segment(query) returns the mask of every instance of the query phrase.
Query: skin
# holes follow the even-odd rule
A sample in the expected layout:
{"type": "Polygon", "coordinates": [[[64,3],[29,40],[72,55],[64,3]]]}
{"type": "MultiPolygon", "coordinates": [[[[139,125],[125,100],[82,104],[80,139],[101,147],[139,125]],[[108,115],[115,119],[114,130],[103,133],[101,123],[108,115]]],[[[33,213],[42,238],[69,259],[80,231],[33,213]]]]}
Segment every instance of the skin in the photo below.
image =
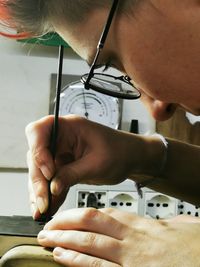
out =
{"type": "Polygon", "coordinates": [[[128,267],[132,266],[137,267],[167,267],[171,266],[176,267],[190,267],[188,266],[198,267],[200,263],[199,256],[199,241],[195,232],[199,231],[200,225],[195,217],[192,221],[186,217],[181,217],[168,221],[158,221],[139,217],[133,214],[113,209],[104,209],[100,211],[89,207],[88,209],[70,210],[61,213],[49,222],[38,236],[38,240],[41,245],[54,248],[53,254],[56,261],[66,266],[79,266],[84,267],[93,266],[116,267],[128,267]],[[192,257],[188,256],[192,254],[192,257]]]}
{"type": "MultiPolygon", "coordinates": [[[[64,200],[70,186],[79,183],[95,184],[99,185],[104,184],[114,184],[122,182],[132,172],[133,164],[136,172],[142,169],[154,174],[159,166],[161,162],[142,161],[138,157],[133,162],[132,158],[127,159],[127,154],[131,154],[131,152],[140,150],[144,154],[148,155],[153,158],[151,150],[148,147],[143,136],[137,135],[132,141],[132,135],[122,131],[117,131],[74,115],[60,117],[59,124],[59,130],[56,160],[56,164],[54,164],[49,148],[49,141],[51,137],[52,124],[54,120],[54,116],[48,116],[41,119],[36,122],[32,123],[26,128],[26,132],[30,149],[28,153],[27,161],[29,169],[29,185],[30,199],[33,215],[36,220],[39,216],[39,209],[41,214],[47,209],[48,182],[51,178],[53,173],[57,170],[51,183],[51,191],[53,195],[52,204],[52,213],[55,213],[64,200]],[[113,155],[113,151],[120,151],[120,153],[113,155]],[[44,136],[46,136],[46,143],[44,143],[44,136]],[[67,137],[64,133],[68,133],[67,137]]],[[[158,148],[162,157],[162,149],[159,150],[160,144],[155,137],[152,141],[153,148],[158,148]]]]}
{"type": "MultiPolygon", "coordinates": [[[[200,62],[200,5],[198,1],[192,0],[173,1],[154,0],[150,1],[141,1],[133,17],[127,16],[116,17],[113,24],[99,62],[104,64],[109,59],[116,68],[130,76],[142,93],[142,100],[154,118],[158,120],[166,120],[172,116],[177,106],[181,107],[195,114],[200,114],[200,82],[199,78],[200,62]]],[[[38,238],[41,245],[55,248],[54,253],[55,260],[67,266],[117,266],[180,267],[191,266],[196,267],[200,265],[199,256],[200,225],[198,218],[186,217],[179,217],[166,221],[159,221],[149,220],[130,214],[114,210],[101,210],[86,209],[68,211],[56,216],[45,228],[38,238]]],[[[48,149],[53,118],[47,117],[29,125],[26,130],[30,149],[28,153],[28,162],[30,173],[29,187],[31,204],[34,218],[37,219],[47,208],[47,181],[54,177],[50,187],[53,195],[52,214],[56,211],[66,197],[67,191],[70,186],[77,183],[113,184],[122,181],[127,175],[156,176],[163,154],[163,145],[155,138],[148,138],[128,134],[121,131],[115,132],[107,128],[77,117],[72,116],[60,118],[59,142],[63,147],[59,147],[55,165],[48,149]],[[121,151],[120,158],[113,151],[121,151]],[[137,159],[133,156],[137,150],[137,159]],[[61,134],[67,132],[67,136],[61,134]]],[[[199,191],[194,187],[199,188],[199,169],[194,162],[199,162],[200,156],[199,148],[185,145],[169,139],[170,145],[165,173],[167,178],[154,187],[164,192],[173,194],[186,200],[199,204],[199,191]],[[194,173],[193,184],[188,179],[190,173],[194,173]]],[[[62,21],[54,26],[56,30],[74,49],[81,57],[89,62],[93,59],[98,41],[102,28],[97,29],[96,25],[104,25],[108,11],[102,10],[89,16],[86,23],[76,27],[71,30],[66,21],[62,21]]]]}
{"type": "MultiPolygon", "coordinates": [[[[116,68],[130,76],[138,86],[142,93],[142,99],[154,118],[158,120],[167,120],[173,113],[177,105],[197,115],[200,114],[200,102],[199,81],[200,59],[198,58],[200,43],[200,27],[199,4],[195,1],[188,3],[188,1],[181,1],[181,4],[170,0],[165,3],[156,0],[143,2],[138,8],[133,16],[122,16],[115,19],[100,63],[105,63],[109,57],[116,68]]],[[[81,25],[81,30],[79,34],[69,31],[67,25],[59,25],[55,28],[59,33],[74,49],[81,57],[88,61],[93,58],[100,33],[99,31],[91,40],[91,32],[96,32],[94,28],[93,21],[100,25],[104,25],[106,19],[107,13],[101,11],[96,17],[96,13],[89,18],[84,26],[81,25]]]]}

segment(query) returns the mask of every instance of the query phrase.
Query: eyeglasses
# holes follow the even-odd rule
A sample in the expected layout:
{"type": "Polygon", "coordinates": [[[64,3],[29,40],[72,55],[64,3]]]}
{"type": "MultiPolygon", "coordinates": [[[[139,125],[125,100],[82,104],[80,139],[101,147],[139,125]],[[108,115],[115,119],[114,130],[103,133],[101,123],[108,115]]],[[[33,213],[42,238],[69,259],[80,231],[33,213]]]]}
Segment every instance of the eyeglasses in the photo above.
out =
{"type": "Polygon", "coordinates": [[[130,77],[126,76],[119,76],[117,77],[115,76],[102,73],[94,73],[94,71],[97,66],[96,64],[99,57],[100,53],[104,46],[113,18],[119,2],[119,0],[114,0],[106,23],[97,46],[97,51],[90,69],[89,73],[85,74],[81,77],[81,81],[84,85],[85,89],[92,89],[99,92],[107,95],[124,99],[136,99],[140,97],[141,95],[137,88],[131,83],[131,81],[130,77]]]}

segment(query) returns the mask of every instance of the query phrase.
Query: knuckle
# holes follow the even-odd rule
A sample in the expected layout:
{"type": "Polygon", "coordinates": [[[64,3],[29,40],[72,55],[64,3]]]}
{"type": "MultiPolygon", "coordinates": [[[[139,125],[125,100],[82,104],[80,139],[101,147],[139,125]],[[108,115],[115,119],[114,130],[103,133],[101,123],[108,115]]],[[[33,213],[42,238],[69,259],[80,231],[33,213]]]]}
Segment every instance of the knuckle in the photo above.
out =
{"type": "MultiPolygon", "coordinates": [[[[67,251],[68,253],[68,257],[70,261],[71,266],[82,266],[83,262],[84,259],[82,254],[76,251],[67,250],[69,251],[67,251]]],[[[87,265],[89,267],[103,267],[103,263],[101,259],[96,259],[94,258],[90,260],[87,265]]]]}
{"type": "Polygon", "coordinates": [[[81,217],[82,222],[84,226],[86,226],[90,225],[99,217],[100,213],[101,212],[94,208],[85,208],[87,209],[83,209],[83,211],[81,217]]]}
{"type": "Polygon", "coordinates": [[[115,213],[115,209],[111,208],[103,208],[99,210],[109,215],[113,215],[111,214],[115,213]]]}
{"type": "Polygon", "coordinates": [[[42,195],[44,191],[44,187],[40,178],[35,178],[32,182],[32,187],[34,192],[37,196],[42,195]]]}
{"type": "Polygon", "coordinates": [[[67,115],[67,118],[70,120],[75,121],[73,120],[80,122],[85,121],[87,120],[83,117],[79,115],[75,114],[69,114],[71,115],[67,115]]]}
{"type": "Polygon", "coordinates": [[[45,161],[43,157],[43,149],[40,147],[33,147],[31,150],[31,157],[34,163],[39,167],[44,164],[45,164],[45,161]]]}
{"type": "Polygon", "coordinates": [[[84,243],[86,248],[88,248],[92,249],[96,247],[97,242],[97,238],[96,234],[92,233],[87,233],[85,236],[85,238],[84,243]]]}
{"type": "MultiPolygon", "coordinates": [[[[43,147],[38,145],[37,143],[29,143],[28,141],[29,145],[29,151],[27,153],[27,163],[32,161],[40,165],[43,161],[42,156],[43,156],[42,151],[43,153],[43,147]]],[[[34,132],[32,131],[36,131],[36,123],[30,123],[26,128],[26,134],[29,140],[29,136],[34,132]]],[[[31,137],[30,138],[31,140],[31,137]]]]}
{"type": "Polygon", "coordinates": [[[38,132],[44,128],[45,125],[47,127],[52,124],[54,117],[54,116],[50,115],[52,116],[46,116],[40,119],[29,123],[25,128],[25,133],[27,137],[31,136],[33,133],[38,132]]]}
{"type": "Polygon", "coordinates": [[[36,147],[32,149],[32,156],[35,161],[40,161],[40,157],[41,149],[40,149],[36,147]]]}
{"type": "Polygon", "coordinates": [[[93,267],[103,267],[103,264],[101,260],[99,259],[93,259],[90,266],[93,267]]]}

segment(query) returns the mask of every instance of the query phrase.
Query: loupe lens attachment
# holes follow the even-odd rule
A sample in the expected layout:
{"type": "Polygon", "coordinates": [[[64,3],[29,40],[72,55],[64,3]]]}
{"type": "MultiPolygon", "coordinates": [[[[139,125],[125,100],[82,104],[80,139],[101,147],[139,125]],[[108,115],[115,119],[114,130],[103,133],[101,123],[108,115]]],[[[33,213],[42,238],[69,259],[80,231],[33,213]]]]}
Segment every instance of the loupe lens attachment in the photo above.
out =
{"type": "MultiPolygon", "coordinates": [[[[109,95],[115,97],[126,99],[136,99],[140,97],[140,93],[130,82],[125,79],[121,78],[125,76],[115,77],[110,75],[98,73],[95,73],[89,82],[89,85],[87,85],[87,89],[89,86],[89,88],[104,94],[109,95]]],[[[86,83],[88,76],[88,74],[86,74],[81,77],[81,81],[84,85],[86,83]]]]}

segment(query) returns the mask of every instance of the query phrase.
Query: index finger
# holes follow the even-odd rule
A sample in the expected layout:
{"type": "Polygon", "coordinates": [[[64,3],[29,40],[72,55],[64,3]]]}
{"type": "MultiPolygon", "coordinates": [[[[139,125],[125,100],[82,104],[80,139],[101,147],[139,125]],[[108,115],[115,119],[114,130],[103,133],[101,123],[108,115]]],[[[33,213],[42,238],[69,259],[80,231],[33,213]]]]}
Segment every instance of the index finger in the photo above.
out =
{"type": "MultiPolygon", "coordinates": [[[[31,160],[27,160],[29,161],[28,165],[29,169],[29,195],[31,202],[32,205],[33,203],[36,209],[36,206],[39,210],[40,214],[41,214],[45,213],[48,207],[48,182],[45,178],[40,170],[35,166],[31,160]]],[[[34,210],[34,212],[33,216],[36,220],[38,217],[38,210],[34,210]]],[[[29,154],[31,153],[28,153],[27,156],[29,159],[29,154]]]]}
{"type": "MultiPolygon", "coordinates": [[[[52,178],[55,172],[55,165],[49,148],[50,146],[51,138],[51,134],[54,117],[52,116],[47,116],[35,122],[30,123],[26,128],[26,134],[30,151],[30,156],[28,160],[30,164],[31,160],[35,166],[40,169],[43,175],[49,180],[52,178]]],[[[34,176],[34,171],[33,174],[34,176]]]]}
{"type": "Polygon", "coordinates": [[[63,212],[58,213],[54,218],[45,225],[44,230],[81,230],[93,232],[105,235],[121,240],[127,235],[128,227],[109,215],[104,213],[99,210],[92,208],[79,208],[67,210],[63,212]]]}

